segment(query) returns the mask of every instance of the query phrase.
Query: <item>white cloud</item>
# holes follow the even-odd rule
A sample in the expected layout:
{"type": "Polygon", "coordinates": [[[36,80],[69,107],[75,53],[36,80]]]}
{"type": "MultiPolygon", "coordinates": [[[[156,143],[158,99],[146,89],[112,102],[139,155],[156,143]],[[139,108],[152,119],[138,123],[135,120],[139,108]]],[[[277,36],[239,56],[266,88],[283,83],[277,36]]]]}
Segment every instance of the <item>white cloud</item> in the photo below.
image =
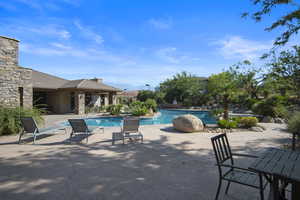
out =
{"type": "Polygon", "coordinates": [[[71,47],[60,43],[54,42],[49,44],[52,46],[60,49],[63,49],[68,50],[73,48],[71,47]]]}
{"type": "Polygon", "coordinates": [[[42,36],[45,36],[54,37],[57,39],[62,39],[67,40],[71,38],[71,33],[61,26],[55,25],[49,24],[51,25],[42,25],[37,27],[36,25],[33,26],[29,24],[16,24],[13,26],[8,27],[9,29],[13,29],[15,33],[23,33],[23,35],[28,33],[35,34],[42,36]]]}
{"type": "MultiPolygon", "coordinates": [[[[49,44],[51,45],[47,46],[40,46],[32,44],[26,43],[21,43],[20,46],[20,51],[27,54],[47,56],[48,57],[56,56],[65,57],[74,57],[74,58],[86,60],[91,61],[98,61],[103,63],[107,63],[110,65],[114,65],[122,63],[123,67],[124,66],[134,65],[135,63],[132,59],[125,56],[119,55],[117,55],[111,52],[105,50],[101,50],[93,48],[85,48],[65,45],[60,43],[55,42],[49,44]]],[[[72,73],[74,73],[73,70],[72,73]]]]}
{"type": "Polygon", "coordinates": [[[243,38],[239,36],[232,36],[225,39],[214,42],[213,44],[219,46],[218,50],[223,57],[227,59],[235,58],[248,59],[255,59],[262,55],[263,52],[270,49],[272,46],[272,41],[261,42],[257,41],[249,40],[243,38]]]}
{"type": "Polygon", "coordinates": [[[58,10],[62,8],[62,3],[67,4],[73,6],[79,6],[80,2],[80,0],[59,0],[43,1],[43,2],[39,0],[9,0],[4,3],[0,2],[0,7],[1,7],[8,10],[17,10],[17,5],[21,4],[39,11],[43,11],[47,9],[52,10],[58,10]]]}
{"type": "Polygon", "coordinates": [[[167,47],[165,48],[164,48],[157,50],[156,54],[157,56],[165,61],[172,63],[177,63],[179,62],[179,58],[176,55],[177,48],[173,47],[167,47]]]}
{"type": "Polygon", "coordinates": [[[102,44],[104,41],[103,37],[99,34],[93,31],[90,27],[86,27],[82,25],[79,21],[75,21],[74,23],[75,25],[81,32],[85,37],[91,40],[93,40],[98,44],[102,44]]]}
{"type": "Polygon", "coordinates": [[[33,32],[44,35],[47,35],[56,36],[62,39],[70,39],[71,35],[70,32],[62,28],[52,25],[48,26],[43,27],[43,26],[39,28],[33,28],[28,30],[31,30],[33,32]]]}
{"type": "Polygon", "coordinates": [[[151,18],[153,19],[148,20],[148,23],[155,28],[158,29],[164,30],[169,29],[171,28],[173,24],[173,20],[171,18],[167,18],[163,19],[164,18],[157,19],[151,18]]]}
{"type": "Polygon", "coordinates": [[[197,62],[201,60],[200,58],[194,57],[190,55],[189,55],[185,52],[180,51],[175,47],[166,47],[164,48],[158,49],[155,53],[157,57],[166,62],[172,64],[185,64],[193,62],[197,62]]]}

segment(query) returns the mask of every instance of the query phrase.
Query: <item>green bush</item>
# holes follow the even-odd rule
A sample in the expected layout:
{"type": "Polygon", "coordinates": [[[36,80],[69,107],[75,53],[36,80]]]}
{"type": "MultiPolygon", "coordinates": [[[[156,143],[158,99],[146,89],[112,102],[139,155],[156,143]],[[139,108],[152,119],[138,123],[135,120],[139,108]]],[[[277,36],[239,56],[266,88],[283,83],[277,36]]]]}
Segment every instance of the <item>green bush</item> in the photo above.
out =
{"type": "Polygon", "coordinates": [[[140,106],[135,106],[137,107],[132,108],[131,114],[135,116],[143,116],[147,114],[148,113],[148,109],[144,106],[138,107],[140,106]]]}
{"type": "Polygon", "coordinates": [[[289,112],[286,106],[282,105],[277,105],[274,109],[274,110],[276,117],[278,117],[286,119],[288,118],[290,113],[289,112]]]}
{"type": "Polygon", "coordinates": [[[222,128],[230,129],[231,128],[237,128],[238,123],[235,121],[229,120],[225,120],[226,119],[222,120],[219,120],[218,123],[219,127],[222,128]]]}
{"type": "Polygon", "coordinates": [[[8,108],[0,107],[0,125],[1,123],[0,130],[0,135],[18,134],[21,130],[21,123],[20,118],[23,117],[33,117],[36,121],[39,124],[43,122],[43,119],[41,115],[44,111],[36,108],[30,109],[26,109],[21,107],[13,108],[8,108]]]}
{"type": "Polygon", "coordinates": [[[209,112],[215,117],[217,117],[224,112],[224,109],[220,108],[221,109],[215,109],[209,112]]]}
{"type": "Polygon", "coordinates": [[[141,116],[146,115],[149,111],[149,110],[144,102],[136,101],[135,101],[131,103],[130,106],[131,114],[135,116],[141,116]]]}
{"type": "Polygon", "coordinates": [[[289,132],[294,133],[300,133],[300,112],[297,112],[293,113],[291,117],[288,119],[287,124],[287,128],[289,132]]]}
{"type": "Polygon", "coordinates": [[[286,105],[286,100],[284,97],[280,96],[273,96],[266,99],[264,99],[260,101],[253,105],[252,109],[254,113],[258,114],[258,115],[274,117],[283,117],[279,115],[282,115],[284,111],[283,110],[285,103],[286,105]]]}
{"type": "Polygon", "coordinates": [[[246,128],[250,128],[257,125],[258,121],[259,120],[255,117],[241,117],[239,120],[238,125],[239,123],[239,126],[246,128]]]}
{"type": "Polygon", "coordinates": [[[152,109],[154,111],[152,112],[157,112],[157,104],[155,100],[153,99],[147,99],[145,103],[144,104],[148,110],[152,109]]]}
{"type": "Polygon", "coordinates": [[[233,121],[237,122],[237,124],[239,124],[241,119],[241,117],[231,117],[230,119],[233,121]]]}
{"type": "Polygon", "coordinates": [[[119,115],[121,112],[121,110],[123,106],[122,104],[117,104],[115,105],[109,105],[106,109],[106,111],[110,113],[112,115],[119,115]]]}
{"type": "Polygon", "coordinates": [[[138,101],[133,101],[130,105],[130,107],[134,107],[139,106],[140,107],[144,105],[144,102],[138,101]]]}
{"type": "Polygon", "coordinates": [[[87,106],[85,110],[85,113],[98,113],[106,111],[105,110],[105,106],[93,106],[91,107],[87,106]]]}

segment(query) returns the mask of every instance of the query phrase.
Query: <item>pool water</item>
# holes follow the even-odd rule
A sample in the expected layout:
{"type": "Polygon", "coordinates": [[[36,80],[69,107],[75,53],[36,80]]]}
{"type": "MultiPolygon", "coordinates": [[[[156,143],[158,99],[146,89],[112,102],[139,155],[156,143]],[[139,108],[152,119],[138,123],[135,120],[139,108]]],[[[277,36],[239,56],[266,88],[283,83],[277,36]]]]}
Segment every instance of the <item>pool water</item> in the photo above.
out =
{"type": "MultiPolygon", "coordinates": [[[[141,125],[165,124],[169,124],[172,123],[172,120],[177,117],[181,115],[187,114],[191,114],[196,116],[202,120],[205,124],[215,124],[216,122],[215,118],[207,111],[199,111],[179,110],[167,110],[163,109],[159,111],[160,113],[154,117],[150,118],[141,118],[141,122],[140,120],[141,125]]],[[[86,122],[88,126],[102,126],[107,127],[116,126],[120,126],[123,118],[121,117],[100,117],[98,118],[89,118],[85,119],[86,122]]]]}

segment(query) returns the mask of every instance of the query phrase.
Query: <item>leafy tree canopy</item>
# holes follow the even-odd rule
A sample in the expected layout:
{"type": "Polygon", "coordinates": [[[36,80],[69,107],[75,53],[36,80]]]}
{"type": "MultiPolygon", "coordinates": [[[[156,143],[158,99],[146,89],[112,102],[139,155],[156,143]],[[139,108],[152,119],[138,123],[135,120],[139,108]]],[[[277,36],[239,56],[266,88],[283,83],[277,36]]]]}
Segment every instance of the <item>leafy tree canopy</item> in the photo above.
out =
{"type": "Polygon", "coordinates": [[[195,105],[199,105],[203,99],[204,95],[203,95],[206,90],[206,78],[201,78],[186,72],[182,72],[182,73],[177,74],[171,78],[161,83],[159,87],[159,91],[165,94],[164,100],[165,99],[167,103],[171,103],[175,100],[179,103],[190,106],[195,105]]]}
{"type": "Polygon", "coordinates": [[[290,11],[286,14],[282,15],[279,19],[275,20],[270,26],[265,29],[267,31],[271,31],[275,29],[277,29],[281,27],[283,31],[280,36],[278,36],[275,40],[274,45],[282,45],[286,44],[289,40],[291,36],[297,34],[300,29],[300,4],[294,0],[251,0],[254,4],[259,6],[258,10],[252,13],[245,13],[244,12],[243,17],[250,15],[251,15],[254,20],[258,22],[261,21],[264,16],[269,15],[271,14],[272,10],[273,10],[277,7],[282,6],[286,6],[285,10],[289,10],[290,11]]]}

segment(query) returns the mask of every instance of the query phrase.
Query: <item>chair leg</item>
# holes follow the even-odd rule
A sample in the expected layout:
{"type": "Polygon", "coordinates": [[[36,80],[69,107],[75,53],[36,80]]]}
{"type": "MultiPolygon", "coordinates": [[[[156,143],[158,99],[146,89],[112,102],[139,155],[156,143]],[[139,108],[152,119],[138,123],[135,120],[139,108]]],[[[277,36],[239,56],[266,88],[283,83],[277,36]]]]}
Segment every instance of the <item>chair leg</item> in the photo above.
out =
{"type": "Polygon", "coordinates": [[[228,194],[228,192],[230,185],[231,182],[229,180],[226,188],[225,193],[226,194],[228,194]]]}
{"type": "Polygon", "coordinates": [[[141,142],[143,145],[143,135],[141,135],[141,142]]]}
{"type": "Polygon", "coordinates": [[[263,200],[264,200],[264,193],[263,182],[263,178],[261,173],[259,173],[259,177],[260,187],[259,185],[260,189],[259,187],[260,193],[260,199],[263,200]]]}
{"type": "Polygon", "coordinates": [[[35,144],[36,137],[36,133],[35,135],[34,133],[33,144],[35,144]]]}
{"type": "Polygon", "coordinates": [[[21,142],[21,138],[24,133],[24,129],[21,133],[20,131],[19,140],[19,145],[21,142]]]}
{"type": "Polygon", "coordinates": [[[71,143],[71,139],[73,135],[73,129],[70,134],[70,138],[69,139],[71,143]]]}
{"type": "Polygon", "coordinates": [[[215,200],[218,200],[219,195],[222,183],[222,181],[220,178],[217,191],[215,198],[215,200]]]}
{"type": "Polygon", "coordinates": [[[115,134],[113,132],[112,135],[112,145],[116,144],[115,143],[115,140],[114,142],[115,138],[115,134]]]}

